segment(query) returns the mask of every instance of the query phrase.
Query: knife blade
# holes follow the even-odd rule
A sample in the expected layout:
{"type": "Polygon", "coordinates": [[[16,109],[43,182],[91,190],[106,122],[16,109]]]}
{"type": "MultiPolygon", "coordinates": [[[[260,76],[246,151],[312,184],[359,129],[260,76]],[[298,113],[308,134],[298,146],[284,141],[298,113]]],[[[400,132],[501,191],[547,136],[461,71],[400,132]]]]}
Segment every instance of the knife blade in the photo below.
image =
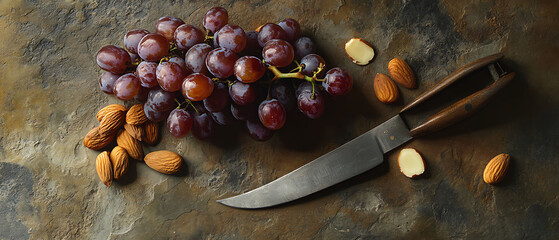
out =
{"type": "Polygon", "coordinates": [[[324,155],[277,179],[265,185],[245,193],[230,198],[218,200],[219,203],[232,207],[249,209],[269,207],[294,200],[308,195],[343,181],[367,171],[377,166],[383,162],[383,154],[412,139],[409,133],[409,129],[399,114],[347,143],[324,155]]]}

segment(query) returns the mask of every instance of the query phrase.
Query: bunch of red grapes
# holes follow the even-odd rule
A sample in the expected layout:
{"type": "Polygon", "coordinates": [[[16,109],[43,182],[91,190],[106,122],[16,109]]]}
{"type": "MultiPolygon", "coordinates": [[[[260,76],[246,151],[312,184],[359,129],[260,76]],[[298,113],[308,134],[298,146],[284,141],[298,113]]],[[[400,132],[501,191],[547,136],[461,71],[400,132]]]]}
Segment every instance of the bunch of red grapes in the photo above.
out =
{"type": "Polygon", "coordinates": [[[229,125],[238,120],[243,121],[251,137],[261,142],[270,139],[275,131],[284,125],[288,113],[297,107],[301,113],[312,119],[318,118],[323,114],[325,106],[325,92],[334,96],[344,95],[352,89],[353,81],[347,72],[338,67],[326,70],[326,64],[323,58],[315,53],[315,45],[309,37],[300,37],[300,24],[291,18],[282,20],[278,24],[268,23],[253,31],[245,31],[239,26],[228,24],[228,13],[224,8],[214,7],[206,13],[203,20],[203,26],[206,32],[175,17],[162,17],[156,22],[155,34],[143,29],[130,30],[124,37],[124,48],[112,45],[105,46],[99,50],[96,57],[98,65],[104,70],[99,81],[101,90],[121,100],[135,99],[144,103],[144,111],[148,119],[154,122],[166,121],[170,133],[176,137],[184,137],[190,132],[199,139],[207,139],[212,136],[217,125],[229,125]]]}

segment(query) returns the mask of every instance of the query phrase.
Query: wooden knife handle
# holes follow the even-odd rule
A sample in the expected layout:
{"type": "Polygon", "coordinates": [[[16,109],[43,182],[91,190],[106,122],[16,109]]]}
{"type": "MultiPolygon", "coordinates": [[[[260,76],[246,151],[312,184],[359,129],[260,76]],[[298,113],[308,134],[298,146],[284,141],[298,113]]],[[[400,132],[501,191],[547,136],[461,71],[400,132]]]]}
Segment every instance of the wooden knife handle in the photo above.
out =
{"type": "Polygon", "coordinates": [[[437,113],[421,124],[410,131],[410,136],[415,137],[420,136],[435,132],[458,122],[470,116],[481,108],[493,96],[513,79],[516,73],[509,73],[497,79],[493,84],[451,105],[437,113]]]}

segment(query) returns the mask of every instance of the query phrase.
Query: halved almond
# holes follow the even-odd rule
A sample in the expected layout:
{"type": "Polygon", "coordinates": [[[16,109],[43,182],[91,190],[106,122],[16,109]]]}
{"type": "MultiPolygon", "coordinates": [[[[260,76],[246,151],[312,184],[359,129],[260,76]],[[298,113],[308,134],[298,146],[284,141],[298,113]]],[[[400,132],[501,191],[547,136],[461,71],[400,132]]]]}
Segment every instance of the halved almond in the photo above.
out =
{"type": "Polygon", "coordinates": [[[374,50],[371,45],[362,39],[358,38],[351,38],[345,45],[345,50],[349,58],[355,63],[359,65],[366,65],[371,62],[375,55],[374,50]]]}
{"type": "Polygon", "coordinates": [[[409,178],[413,178],[418,176],[424,173],[425,169],[425,164],[423,159],[419,153],[415,149],[411,148],[406,148],[401,150],[398,159],[398,164],[402,173],[409,178]]]}

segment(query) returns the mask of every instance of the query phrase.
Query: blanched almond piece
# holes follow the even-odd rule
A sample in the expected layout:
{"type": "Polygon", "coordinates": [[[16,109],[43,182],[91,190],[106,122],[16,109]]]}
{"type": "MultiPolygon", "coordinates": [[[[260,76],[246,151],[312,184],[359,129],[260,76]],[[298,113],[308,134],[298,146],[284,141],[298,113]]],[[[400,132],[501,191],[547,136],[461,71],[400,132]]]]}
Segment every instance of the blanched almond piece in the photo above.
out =
{"type": "Polygon", "coordinates": [[[416,177],[424,173],[425,169],[425,164],[421,156],[415,149],[411,148],[406,148],[401,150],[398,159],[398,164],[402,173],[406,176],[410,178],[416,177]]]}
{"type": "Polygon", "coordinates": [[[370,44],[363,40],[359,38],[351,38],[345,45],[345,50],[349,58],[355,63],[359,65],[367,65],[374,58],[375,54],[374,50],[370,44]]]}

